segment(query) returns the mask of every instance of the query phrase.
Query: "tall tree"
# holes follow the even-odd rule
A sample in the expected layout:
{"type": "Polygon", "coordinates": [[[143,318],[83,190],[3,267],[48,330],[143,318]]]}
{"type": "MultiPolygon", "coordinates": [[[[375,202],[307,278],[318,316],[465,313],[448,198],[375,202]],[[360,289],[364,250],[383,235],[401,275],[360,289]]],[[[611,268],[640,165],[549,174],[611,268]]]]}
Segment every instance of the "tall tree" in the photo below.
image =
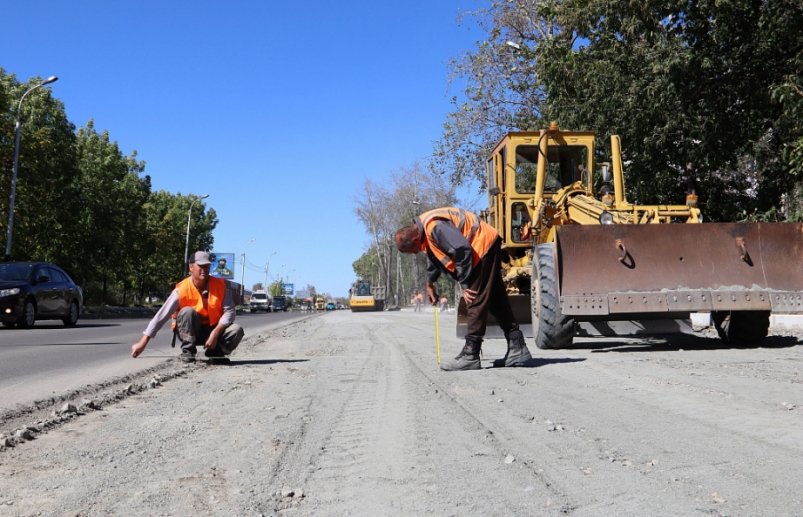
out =
{"type": "Polygon", "coordinates": [[[141,207],[150,195],[150,178],[139,176],[144,170],[145,162],[138,161],[135,153],[127,157],[122,154],[116,142],[110,141],[108,132],[98,133],[94,128],[94,123],[90,120],[86,127],[78,130],[76,142],[76,151],[79,174],[73,186],[74,192],[78,199],[76,245],[81,251],[81,260],[76,272],[86,291],[92,281],[100,285],[100,302],[107,303],[109,284],[120,283],[124,291],[133,286],[132,273],[143,258],[142,249],[135,244],[142,242],[144,235],[141,207]]]}
{"type": "Polygon", "coordinates": [[[74,126],[67,119],[63,103],[52,96],[48,88],[39,88],[30,93],[24,100],[21,113],[17,113],[20,98],[30,88],[42,81],[36,77],[25,83],[19,83],[14,76],[0,69],[0,165],[0,231],[6,235],[14,145],[14,123],[18,116],[20,121],[20,140],[12,247],[12,258],[19,260],[31,259],[56,261],[71,264],[70,225],[73,221],[75,204],[71,186],[76,174],[74,147],[74,126]]]}
{"type": "Polygon", "coordinates": [[[795,164],[795,144],[800,138],[800,118],[793,115],[800,100],[791,93],[799,83],[803,27],[803,6],[792,0],[738,0],[720,1],[652,0],[633,2],[602,0],[499,0],[483,15],[489,37],[454,65],[455,73],[467,82],[466,96],[449,116],[433,162],[435,169],[460,181],[472,174],[483,176],[483,161],[494,142],[508,129],[534,129],[555,118],[565,128],[598,130],[601,134],[619,133],[623,139],[631,201],[645,202],[678,202],[689,189],[697,189],[706,215],[718,220],[765,217],[796,192],[800,169],[795,164]],[[521,50],[512,52],[507,42],[513,41],[521,50]]]}
{"type": "Polygon", "coordinates": [[[192,196],[175,195],[162,190],[152,194],[144,205],[144,218],[145,230],[148,240],[143,247],[144,259],[139,267],[141,292],[145,295],[152,291],[165,296],[178,280],[182,279],[187,273],[184,262],[184,253],[188,213],[192,203],[189,252],[200,249],[211,249],[213,244],[212,233],[218,222],[214,209],[205,210],[204,204],[192,196]]]}
{"type": "Polygon", "coordinates": [[[363,193],[356,202],[355,213],[373,240],[366,251],[353,265],[356,276],[385,287],[388,300],[402,301],[409,291],[424,284],[425,258],[417,256],[400,257],[395,247],[394,238],[396,230],[411,223],[413,218],[423,212],[436,207],[455,205],[456,201],[455,187],[442,176],[428,173],[418,163],[391,174],[389,186],[379,186],[369,180],[365,182],[363,193]]]}

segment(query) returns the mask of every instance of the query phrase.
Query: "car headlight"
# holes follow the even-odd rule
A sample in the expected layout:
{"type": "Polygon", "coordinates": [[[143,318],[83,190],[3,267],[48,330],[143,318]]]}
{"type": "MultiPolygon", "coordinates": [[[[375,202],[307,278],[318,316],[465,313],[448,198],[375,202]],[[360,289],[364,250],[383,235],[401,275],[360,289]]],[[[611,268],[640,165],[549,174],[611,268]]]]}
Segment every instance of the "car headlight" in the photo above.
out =
{"type": "Polygon", "coordinates": [[[8,289],[0,289],[0,297],[4,297],[18,295],[20,292],[20,288],[10,288],[8,289]]]}
{"type": "Polygon", "coordinates": [[[605,225],[613,224],[613,217],[611,213],[606,211],[603,211],[599,216],[599,220],[600,224],[605,225]]]}

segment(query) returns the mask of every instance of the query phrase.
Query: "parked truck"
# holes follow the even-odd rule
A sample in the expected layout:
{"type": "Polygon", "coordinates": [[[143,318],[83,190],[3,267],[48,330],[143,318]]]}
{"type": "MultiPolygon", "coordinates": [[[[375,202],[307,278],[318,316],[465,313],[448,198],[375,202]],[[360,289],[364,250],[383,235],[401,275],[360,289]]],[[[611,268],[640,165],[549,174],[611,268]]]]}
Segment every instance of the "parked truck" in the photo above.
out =
{"type": "MultiPolygon", "coordinates": [[[[532,323],[532,335],[538,348],[563,348],[571,345],[579,322],[603,325],[620,320],[687,319],[692,312],[709,313],[722,341],[755,345],[768,334],[770,313],[803,313],[803,223],[704,223],[693,192],[679,205],[634,205],[627,200],[619,136],[611,136],[611,162],[597,163],[596,134],[586,131],[563,131],[554,123],[540,132],[511,132],[499,141],[487,162],[488,209],[481,216],[498,231],[503,241],[502,272],[513,311],[520,323],[532,323]]],[[[466,315],[464,302],[458,306],[458,335],[464,330],[466,315]]]]}

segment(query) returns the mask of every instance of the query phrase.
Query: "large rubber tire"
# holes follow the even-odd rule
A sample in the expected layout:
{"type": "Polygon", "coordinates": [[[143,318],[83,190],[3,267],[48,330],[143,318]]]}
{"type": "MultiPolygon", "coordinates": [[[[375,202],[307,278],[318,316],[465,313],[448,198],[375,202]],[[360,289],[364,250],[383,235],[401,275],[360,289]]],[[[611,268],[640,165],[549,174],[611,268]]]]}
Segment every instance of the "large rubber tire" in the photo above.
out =
{"type": "Polygon", "coordinates": [[[768,334],[770,315],[770,311],[718,311],[712,313],[712,317],[716,330],[723,342],[731,344],[750,346],[758,345],[768,334]]]}
{"type": "Polygon", "coordinates": [[[36,306],[34,301],[29,299],[24,302],[23,312],[19,321],[18,322],[18,328],[29,328],[33,327],[36,320],[36,306]]]}
{"type": "Polygon", "coordinates": [[[575,330],[575,323],[573,317],[562,315],[557,287],[557,275],[555,265],[555,245],[550,243],[535,245],[533,265],[531,294],[532,326],[537,348],[542,349],[557,349],[566,348],[572,346],[575,330]]]}
{"type": "Polygon", "coordinates": [[[80,313],[77,301],[72,301],[70,305],[70,309],[67,317],[62,320],[64,325],[68,327],[75,326],[79,317],[80,313]]]}

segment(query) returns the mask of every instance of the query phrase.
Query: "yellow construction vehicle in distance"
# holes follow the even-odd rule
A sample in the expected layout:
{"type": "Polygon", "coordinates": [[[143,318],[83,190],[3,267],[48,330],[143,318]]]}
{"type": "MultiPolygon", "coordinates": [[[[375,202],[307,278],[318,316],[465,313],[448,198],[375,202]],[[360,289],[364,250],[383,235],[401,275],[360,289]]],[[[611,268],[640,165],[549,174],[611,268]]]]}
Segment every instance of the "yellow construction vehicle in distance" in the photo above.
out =
{"type": "Polygon", "coordinates": [[[349,296],[349,304],[352,312],[357,312],[380,311],[384,310],[385,295],[385,291],[384,287],[372,286],[370,282],[363,280],[358,280],[351,285],[349,296]]]}

